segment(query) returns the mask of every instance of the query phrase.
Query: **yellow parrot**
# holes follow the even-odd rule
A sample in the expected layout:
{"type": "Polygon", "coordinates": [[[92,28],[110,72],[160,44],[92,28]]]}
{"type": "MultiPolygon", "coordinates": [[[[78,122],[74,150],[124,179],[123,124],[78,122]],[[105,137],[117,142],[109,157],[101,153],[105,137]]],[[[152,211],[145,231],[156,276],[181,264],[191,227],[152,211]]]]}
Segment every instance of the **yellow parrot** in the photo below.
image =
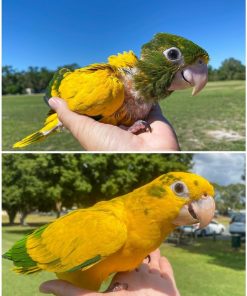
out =
{"type": "Polygon", "coordinates": [[[211,220],[214,215],[215,207],[213,186],[203,177],[191,173],[181,172],[172,172],[161,176],[149,183],[127,194],[108,201],[102,201],[89,208],[76,210],[48,224],[41,227],[14,244],[12,248],[2,256],[13,261],[15,266],[15,271],[24,274],[34,273],[43,270],[56,273],[57,277],[67,281],[79,287],[97,291],[103,282],[113,273],[130,271],[139,266],[149,253],[158,248],[167,236],[179,225],[200,223],[200,227],[205,227],[211,220]]]}
{"type": "MultiPolygon", "coordinates": [[[[193,95],[197,94],[207,83],[207,65],[209,57],[206,51],[194,43],[182,37],[171,34],[161,33],[155,35],[151,41],[143,45],[140,59],[131,51],[116,55],[110,56],[107,63],[93,64],[86,67],[71,71],[67,69],[61,69],[55,74],[49,85],[45,98],[46,102],[50,97],[59,97],[63,99],[67,102],[69,109],[80,114],[89,116],[103,123],[115,125],[124,125],[129,127],[129,131],[133,133],[138,133],[151,128],[145,121],[150,111],[154,104],[170,95],[174,90],[178,90],[193,87],[193,95]]],[[[48,136],[61,130],[62,124],[59,120],[55,112],[51,110],[48,115],[43,128],[18,142],[14,144],[13,148],[19,148],[24,147],[32,143],[43,140],[48,136]]]]}

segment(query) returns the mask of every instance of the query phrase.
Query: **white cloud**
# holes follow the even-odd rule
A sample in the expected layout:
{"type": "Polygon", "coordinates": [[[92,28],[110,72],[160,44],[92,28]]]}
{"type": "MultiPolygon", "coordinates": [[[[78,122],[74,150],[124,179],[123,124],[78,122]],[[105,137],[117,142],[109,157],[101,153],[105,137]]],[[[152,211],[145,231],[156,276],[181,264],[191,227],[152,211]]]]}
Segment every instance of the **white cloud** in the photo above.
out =
{"type": "Polygon", "coordinates": [[[217,183],[220,185],[227,185],[233,183],[237,183],[242,182],[241,177],[243,175],[245,168],[245,153],[203,153],[198,153],[193,156],[194,166],[192,172],[199,174],[208,179],[209,181],[217,183]]]}

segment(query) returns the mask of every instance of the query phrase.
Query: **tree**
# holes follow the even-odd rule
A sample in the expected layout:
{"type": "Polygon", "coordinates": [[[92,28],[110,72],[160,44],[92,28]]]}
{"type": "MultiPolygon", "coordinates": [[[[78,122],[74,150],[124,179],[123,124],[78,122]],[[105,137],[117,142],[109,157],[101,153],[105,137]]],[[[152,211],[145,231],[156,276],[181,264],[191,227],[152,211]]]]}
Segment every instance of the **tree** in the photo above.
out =
{"type": "Polygon", "coordinates": [[[213,68],[210,64],[208,67],[208,80],[211,81],[215,81],[219,80],[218,75],[218,70],[213,68]]]}
{"type": "Polygon", "coordinates": [[[231,184],[227,186],[223,186],[215,185],[216,191],[216,207],[219,211],[221,214],[228,215],[229,208],[230,209],[238,210],[240,209],[244,209],[245,207],[245,185],[241,183],[236,183],[238,184],[231,184]]]}
{"type": "Polygon", "coordinates": [[[91,205],[102,199],[107,200],[113,197],[124,194],[149,182],[164,173],[171,171],[181,170],[185,171],[190,169],[192,165],[192,155],[156,154],[100,154],[96,155],[88,154],[82,154],[78,163],[82,172],[82,174],[91,185],[91,190],[86,194],[85,194],[78,200],[81,205],[91,205]]]}
{"type": "Polygon", "coordinates": [[[63,206],[70,208],[74,205],[80,207],[88,206],[93,204],[100,200],[107,200],[115,196],[124,194],[149,182],[161,174],[171,171],[189,170],[192,165],[192,155],[162,154],[20,154],[7,154],[3,156],[3,207],[7,212],[12,223],[18,210],[21,212],[21,223],[23,224],[26,217],[29,213],[37,209],[43,211],[55,210],[58,217],[63,206]]]}
{"type": "MultiPolygon", "coordinates": [[[[37,156],[36,161],[37,164],[40,169],[38,175],[43,184],[44,192],[45,196],[51,201],[52,207],[57,213],[57,217],[59,217],[63,206],[70,208],[75,204],[78,196],[91,190],[91,186],[83,177],[80,172],[78,168],[78,157],[73,154],[41,154],[37,156]]],[[[43,207],[43,211],[47,209],[43,207]]]]}
{"type": "Polygon", "coordinates": [[[3,176],[2,180],[3,192],[3,207],[7,212],[11,224],[13,223],[18,210],[21,214],[20,223],[24,225],[26,216],[31,212],[36,209],[41,201],[40,196],[43,188],[42,183],[37,176],[36,172],[37,168],[35,161],[34,162],[36,156],[32,154],[7,154],[3,156],[3,176]]]}
{"type": "Polygon", "coordinates": [[[244,80],[245,78],[245,67],[240,61],[233,58],[230,58],[223,61],[222,64],[218,70],[218,76],[219,80],[244,80]]]}
{"type": "Polygon", "coordinates": [[[10,66],[6,65],[8,66],[3,66],[2,71],[2,93],[5,94],[10,94],[23,93],[24,91],[23,72],[18,72],[11,66],[10,66]]]}
{"type": "Polygon", "coordinates": [[[29,67],[27,71],[26,71],[24,75],[25,87],[33,89],[35,93],[37,93],[44,92],[48,85],[54,73],[53,71],[49,71],[48,69],[44,67],[40,68],[36,67],[29,67]]]}

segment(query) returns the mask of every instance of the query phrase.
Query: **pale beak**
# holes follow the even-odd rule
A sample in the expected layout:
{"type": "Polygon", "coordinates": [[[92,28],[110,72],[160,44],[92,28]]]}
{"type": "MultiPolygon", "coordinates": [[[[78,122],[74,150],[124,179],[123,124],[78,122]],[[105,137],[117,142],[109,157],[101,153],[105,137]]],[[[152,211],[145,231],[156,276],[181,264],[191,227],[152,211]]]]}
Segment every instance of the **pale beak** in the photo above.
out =
{"type": "Polygon", "coordinates": [[[168,90],[181,90],[186,88],[193,87],[192,95],[194,96],[202,90],[206,84],[208,80],[208,70],[207,65],[202,59],[198,59],[194,64],[180,70],[176,73],[174,78],[168,90]]]}
{"type": "Polygon", "coordinates": [[[214,199],[210,196],[202,196],[201,199],[192,202],[183,206],[179,213],[177,217],[173,222],[173,224],[178,225],[189,225],[197,223],[200,223],[199,228],[203,228],[208,225],[214,216],[215,210],[215,204],[214,199]]]}

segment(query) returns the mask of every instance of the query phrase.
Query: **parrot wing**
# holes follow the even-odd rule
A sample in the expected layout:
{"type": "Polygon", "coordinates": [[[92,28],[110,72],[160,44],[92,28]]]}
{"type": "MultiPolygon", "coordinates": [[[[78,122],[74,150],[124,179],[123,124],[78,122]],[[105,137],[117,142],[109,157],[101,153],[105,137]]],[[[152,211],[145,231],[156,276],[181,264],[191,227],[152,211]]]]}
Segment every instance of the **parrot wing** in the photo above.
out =
{"type": "Polygon", "coordinates": [[[121,72],[113,65],[101,63],[103,64],[93,64],[86,67],[71,71],[67,69],[60,69],[54,76],[48,87],[45,99],[46,101],[51,97],[59,97],[65,100],[71,110],[83,115],[87,115],[96,119],[99,120],[104,117],[111,115],[122,106],[124,99],[124,85],[121,79],[121,72]]]}
{"type": "Polygon", "coordinates": [[[52,272],[70,272],[78,270],[84,270],[101,261],[121,248],[125,243],[127,236],[127,232],[125,224],[111,211],[107,210],[78,210],[60,218],[54,222],[40,228],[22,240],[16,243],[3,257],[14,261],[16,268],[15,270],[20,273],[32,273],[43,269],[52,272]]]}

